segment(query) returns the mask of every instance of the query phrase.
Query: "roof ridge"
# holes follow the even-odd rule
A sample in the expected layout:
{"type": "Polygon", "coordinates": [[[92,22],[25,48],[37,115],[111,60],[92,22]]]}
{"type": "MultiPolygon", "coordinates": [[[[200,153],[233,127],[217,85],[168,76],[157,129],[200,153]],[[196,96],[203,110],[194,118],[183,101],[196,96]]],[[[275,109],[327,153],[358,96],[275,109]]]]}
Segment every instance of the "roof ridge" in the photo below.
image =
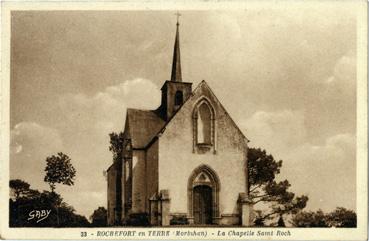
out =
{"type": "Polygon", "coordinates": [[[181,109],[194,95],[194,94],[200,87],[201,86],[205,84],[205,85],[209,90],[223,109],[230,119],[233,124],[241,134],[246,140],[248,143],[249,141],[249,140],[235,122],[226,109],[219,100],[215,94],[205,80],[202,80],[191,93],[191,94],[180,107],[173,115],[170,119],[166,121],[164,126],[155,134],[144,148],[145,149],[146,149],[152,145],[154,139],[158,137],[160,133],[165,132],[163,131],[167,128],[166,127],[177,114],[181,109]]]}
{"type": "Polygon", "coordinates": [[[177,114],[178,113],[179,113],[183,106],[193,97],[194,93],[204,81],[206,83],[203,79],[203,81],[199,83],[196,87],[191,93],[189,97],[184,101],[177,111],[173,114],[171,118],[167,120],[161,129],[155,134],[144,148],[145,149],[149,148],[153,142],[154,139],[158,137],[160,133],[162,133],[165,129],[166,127],[177,114]]]}

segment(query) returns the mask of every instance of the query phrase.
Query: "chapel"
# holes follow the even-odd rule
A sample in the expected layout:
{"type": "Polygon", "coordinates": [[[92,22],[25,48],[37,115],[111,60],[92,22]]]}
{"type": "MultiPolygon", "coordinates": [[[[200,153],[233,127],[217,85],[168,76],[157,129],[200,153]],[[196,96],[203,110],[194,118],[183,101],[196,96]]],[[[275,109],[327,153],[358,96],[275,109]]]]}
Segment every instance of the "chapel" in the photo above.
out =
{"type": "Polygon", "coordinates": [[[108,224],[117,226],[132,224],[132,219],[145,220],[152,226],[187,225],[227,225],[250,226],[252,206],[248,196],[247,158],[248,140],[235,123],[205,81],[202,81],[194,90],[191,82],[187,82],[182,79],[179,35],[179,24],[177,19],[171,76],[170,80],[165,81],[161,89],[161,104],[156,110],[127,109],[124,131],[122,158],[113,162],[107,171],[107,198],[108,224]]]}

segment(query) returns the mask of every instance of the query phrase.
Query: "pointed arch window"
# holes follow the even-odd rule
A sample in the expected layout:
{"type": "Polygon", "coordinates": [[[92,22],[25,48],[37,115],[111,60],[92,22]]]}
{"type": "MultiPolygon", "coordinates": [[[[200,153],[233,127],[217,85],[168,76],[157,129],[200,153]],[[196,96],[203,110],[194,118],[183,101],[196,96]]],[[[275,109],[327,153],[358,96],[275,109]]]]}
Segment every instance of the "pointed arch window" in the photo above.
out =
{"type": "Polygon", "coordinates": [[[202,144],[211,144],[211,113],[209,108],[207,104],[203,102],[198,109],[197,128],[197,143],[202,144]]]}
{"type": "Polygon", "coordinates": [[[207,98],[202,98],[195,106],[193,112],[193,136],[194,152],[203,153],[213,149],[215,154],[215,113],[213,108],[207,98]]]}

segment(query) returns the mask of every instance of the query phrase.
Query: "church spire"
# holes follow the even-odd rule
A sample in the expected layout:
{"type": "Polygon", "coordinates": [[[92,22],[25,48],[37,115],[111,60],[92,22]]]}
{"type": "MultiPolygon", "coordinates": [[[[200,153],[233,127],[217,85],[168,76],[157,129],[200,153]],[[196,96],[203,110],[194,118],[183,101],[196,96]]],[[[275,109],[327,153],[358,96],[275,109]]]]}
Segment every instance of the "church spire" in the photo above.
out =
{"type": "Polygon", "coordinates": [[[181,16],[178,12],[176,13],[177,17],[176,30],[176,34],[174,48],[173,61],[172,66],[171,81],[183,82],[182,81],[181,66],[180,59],[180,55],[179,36],[179,16],[181,16]]]}

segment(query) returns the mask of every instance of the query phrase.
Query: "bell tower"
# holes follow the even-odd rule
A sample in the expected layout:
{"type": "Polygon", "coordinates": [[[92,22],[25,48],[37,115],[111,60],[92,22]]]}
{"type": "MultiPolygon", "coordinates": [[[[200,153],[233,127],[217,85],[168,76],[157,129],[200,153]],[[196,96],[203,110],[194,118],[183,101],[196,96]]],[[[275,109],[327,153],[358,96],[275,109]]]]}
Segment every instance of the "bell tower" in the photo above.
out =
{"type": "Polygon", "coordinates": [[[176,33],[174,47],[173,59],[172,66],[171,79],[166,81],[165,82],[161,89],[162,95],[161,105],[159,108],[165,120],[168,121],[182,105],[190,96],[192,91],[192,83],[182,81],[182,77],[180,55],[179,32],[179,18],[180,14],[176,12],[177,18],[176,29],[176,33]]]}

